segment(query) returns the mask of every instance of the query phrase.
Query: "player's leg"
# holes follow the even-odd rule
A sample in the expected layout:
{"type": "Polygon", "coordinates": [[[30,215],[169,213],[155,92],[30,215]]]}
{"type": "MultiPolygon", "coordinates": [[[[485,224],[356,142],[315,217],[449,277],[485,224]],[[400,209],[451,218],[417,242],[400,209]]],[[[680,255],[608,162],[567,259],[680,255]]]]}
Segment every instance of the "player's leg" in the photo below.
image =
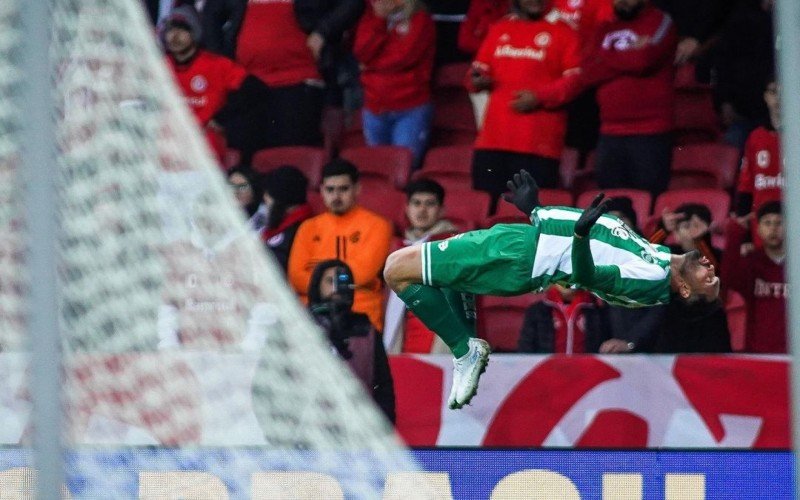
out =
{"type": "Polygon", "coordinates": [[[447,344],[454,356],[454,371],[448,402],[449,409],[457,409],[468,403],[476,393],[480,376],[485,370],[490,350],[488,344],[483,340],[475,338],[475,302],[473,294],[435,287],[423,284],[426,259],[423,259],[423,246],[413,246],[399,250],[390,255],[385,268],[384,275],[388,284],[406,304],[409,309],[429,328],[447,344]]]}
{"type": "Polygon", "coordinates": [[[423,284],[422,246],[411,246],[393,252],[387,260],[384,272],[384,276],[388,285],[417,317],[443,340],[457,358],[464,356],[469,351],[468,340],[475,336],[474,325],[474,300],[465,299],[461,294],[448,289],[444,289],[423,284]],[[470,301],[473,307],[468,308],[470,301]]]}

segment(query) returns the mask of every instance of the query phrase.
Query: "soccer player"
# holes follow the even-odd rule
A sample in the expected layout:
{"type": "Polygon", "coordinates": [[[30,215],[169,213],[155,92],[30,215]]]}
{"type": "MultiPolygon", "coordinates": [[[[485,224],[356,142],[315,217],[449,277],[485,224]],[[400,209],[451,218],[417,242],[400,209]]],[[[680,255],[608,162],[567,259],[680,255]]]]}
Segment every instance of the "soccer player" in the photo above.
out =
{"type": "Polygon", "coordinates": [[[564,207],[539,207],[538,186],[527,171],[522,171],[507,183],[511,192],[503,197],[530,216],[531,224],[498,224],[491,228],[463,233],[446,240],[400,249],[389,255],[384,274],[386,281],[412,312],[447,344],[455,356],[453,382],[448,401],[450,409],[462,408],[476,394],[480,375],[485,369],[490,351],[488,343],[475,337],[474,294],[509,296],[539,291],[555,283],[588,290],[607,302],[628,307],[652,306],[669,302],[671,290],[688,303],[717,300],[720,285],[713,266],[696,251],[681,255],[670,254],[666,246],[652,245],[616,217],[604,214],[608,202],[601,193],[586,210],[564,207]]]}

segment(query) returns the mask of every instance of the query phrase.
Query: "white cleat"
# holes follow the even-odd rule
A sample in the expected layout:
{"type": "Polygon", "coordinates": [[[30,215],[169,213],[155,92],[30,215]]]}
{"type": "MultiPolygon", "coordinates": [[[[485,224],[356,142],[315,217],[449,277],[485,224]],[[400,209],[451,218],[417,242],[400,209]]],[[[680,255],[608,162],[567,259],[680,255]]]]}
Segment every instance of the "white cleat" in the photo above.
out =
{"type": "Polygon", "coordinates": [[[469,347],[469,352],[462,357],[454,360],[453,384],[448,401],[448,407],[451,409],[458,409],[469,403],[477,392],[479,379],[481,375],[485,370],[491,350],[488,343],[481,339],[475,338],[471,338],[468,343],[469,347]]]}

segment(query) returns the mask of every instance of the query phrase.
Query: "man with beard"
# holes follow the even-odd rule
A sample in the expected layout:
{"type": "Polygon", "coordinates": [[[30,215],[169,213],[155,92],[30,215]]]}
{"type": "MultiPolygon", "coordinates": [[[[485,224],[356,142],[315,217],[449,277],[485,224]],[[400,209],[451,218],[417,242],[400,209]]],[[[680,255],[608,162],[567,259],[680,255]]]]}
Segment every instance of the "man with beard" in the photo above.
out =
{"type": "Polygon", "coordinates": [[[599,26],[592,47],[584,61],[582,79],[584,86],[596,86],[601,125],[596,154],[596,174],[600,188],[630,188],[648,190],[655,196],[667,189],[670,173],[674,103],[674,60],[677,41],[677,33],[670,17],[651,5],[648,0],[613,0],[614,19],[599,26]]]}
{"type": "Polygon", "coordinates": [[[489,345],[475,336],[474,294],[511,296],[540,291],[553,284],[588,290],[607,302],[627,307],[643,307],[667,303],[674,296],[689,303],[711,302],[718,298],[720,282],[711,263],[697,251],[682,255],[670,254],[667,247],[651,244],[616,217],[604,214],[609,205],[600,193],[585,211],[569,207],[541,207],[538,198],[538,187],[527,171],[521,171],[507,184],[510,192],[505,198],[530,217],[531,224],[498,224],[489,229],[460,234],[447,240],[403,248],[389,255],[384,273],[385,280],[412,312],[447,344],[455,357],[453,383],[447,405],[453,410],[469,403],[477,391],[479,377],[488,363],[489,345]]]}
{"type": "Polygon", "coordinates": [[[317,264],[325,260],[336,259],[343,261],[352,269],[355,288],[353,311],[366,314],[377,330],[383,330],[383,306],[384,292],[380,272],[389,253],[392,235],[392,227],[390,221],[356,204],[361,187],[359,183],[359,172],[356,166],[345,160],[337,158],[325,165],[322,171],[321,193],[327,211],[302,223],[297,232],[289,255],[288,268],[289,282],[303,301],[307,302],[307,292],[312,273],[317,264]]]}

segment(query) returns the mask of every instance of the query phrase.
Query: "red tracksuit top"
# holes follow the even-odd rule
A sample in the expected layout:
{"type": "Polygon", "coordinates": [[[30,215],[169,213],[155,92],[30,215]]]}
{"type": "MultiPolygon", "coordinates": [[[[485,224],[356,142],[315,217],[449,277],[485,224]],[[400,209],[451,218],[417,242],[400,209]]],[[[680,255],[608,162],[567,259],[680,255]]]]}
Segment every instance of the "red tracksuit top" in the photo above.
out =
{"type": "Polygon", "coordinates": [[[786,305],[788,290],[788,285],[784,272],[784,263],[777,263],[767,256],[762,247],[743,257],[740,253],[740,247],[748,231],[733,220],[729,220],[726,230],[727,238],[720,278],[723,285],[741,294],[745,300],[747,315],[747,322],[745,344],[745,351],[756,353],[787,353],[786,305]]]}
{"type": "Polygon", "coordinates": [[[236,59],[247,71],[271,86],[278,87],[296,85],[308,80],[321,80],[313,55],[306,45],[307,36],[301,29],[294,15],[293,0],[249,0],[246,9],[237,41],[236,59]]]}
{"type": "MultiPolygon", "coordinates": [[[[566,90],[572,81],[577,81],[580,62],[579,41],[576,33],[565,22],[541,20],[523,20],[513,14],[492,25],[473,63],[473,68],[486,73],[492,78],[493,83],[483,125],[476,141],[475,148],[508,151],[542,156],[555,159],[560,158],[566,129],[566,111],[558,108],[575,95],[566,90]],[[509,106],[517,91],[533,90],[545,108],[529,113],[517,113],[509,106]]],[[[468,88],[471,78],[467,75],[468,88]]]]}
{"type": "Polygon", "coordinates": [[[361,66],[361,79],[365,96],[365,108],[374,113],[381,113],[391,111],[402,111],[425,104],[431,100],[431,85],[435,47],[435,27],[432,19],[428,13],[422,10],[415,12],[410,19],[394,22],[376,16],[369,5],[361,18],[357,29],[353,52],[361,66]]]}
{"type": "Polygon", "coordinates": [[[597,98],[600,109],[601,133],[609,135],[639,135],[664,133],[673,129],[674,117],[674,55],[677,44],[677,31],[670,17],[656,8],[648,5],[631,21],[615,19],[598,27],[591,51],[584,61],[582,79],[587,86],[598,85],[597,98]],[[644,45],[637,49],[636,44],[644,41],[644,45]]]}
{"type": "Polygon", "coordinates": [[[737,192],[746,193],[753,195],[753,211],[757,210],[763,203],[770,201],[777,201],[781,199],[784,185],[784,178],[782,172],[782,158],[780,148],[780,136],[776,130],[763,127],[759,127],[750,134],[746,142],[740,171],[737,192]]]}
{"type": "Polygon", "coordinates": [[[167,60],[188,105],[201,125],[205,126],[225,104],[227,100],[228,93],[237,89],[248,74],[244,68],[227,58],[200,49],[196,56],[186,64],[178,64],[173,58],[168,56],[167,60]]]}

